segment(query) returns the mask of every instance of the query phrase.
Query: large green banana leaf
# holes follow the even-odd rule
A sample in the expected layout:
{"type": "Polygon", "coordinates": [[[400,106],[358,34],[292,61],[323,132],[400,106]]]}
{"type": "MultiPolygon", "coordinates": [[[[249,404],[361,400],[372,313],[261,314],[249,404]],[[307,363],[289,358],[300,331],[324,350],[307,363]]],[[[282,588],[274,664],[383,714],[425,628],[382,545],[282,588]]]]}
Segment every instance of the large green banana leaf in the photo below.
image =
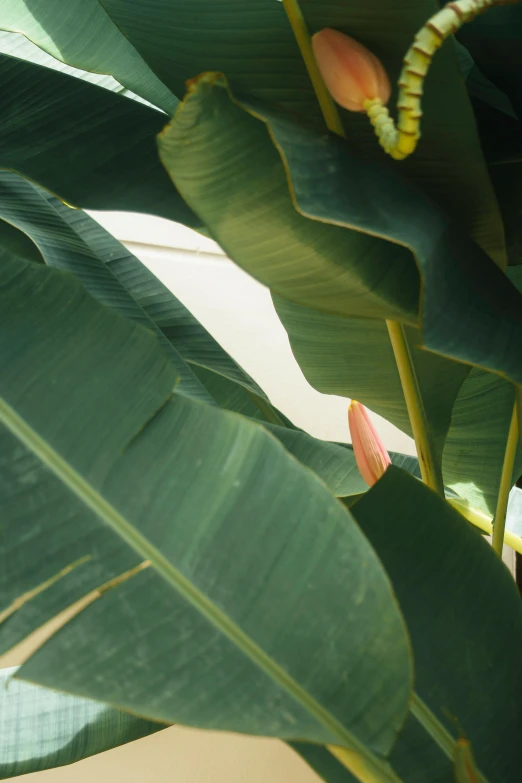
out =
{"type": "MultiPolygon", "coordinates": [[[[183,96],[186,81],[205,71],[222,71],[237,91],[277,104],[283,109],[312,122],[321,122],[318,105],[281,2],[261,0],[192,0],[188,3],[177,0],[104,0],[103,5],[110,17],[161,80],[179,97],[183,96]]],[[[448,44],[435,58],[428,80],[423,103],[424,119],[422,140],[416,155],[398,166],[452,213],[492,257],[504,263],[503,231],[498,210],[481,154],[471,109],[452,45],[448,44]]],[[[400,1],[391,5],[385,0],[352,0],[301,0],[302,9],[312,33],[327,26],[341,30],[363,42],[383,60],[392,80],[397,80],[404,55],[415,33],[437,9],[436,0],[400,1]]],[[[350,142],[369,160],[386,161],[365,117],[343,113],[350,142]]],[[[47,15],[47,30],[52,30],[56,23],[51,10],[47,15]]]]}
{"type": "MultiPolygon", "coordinates": [[[[220,76],[210,75],[195,83],[172,124],[159,137],[160,155],[168,171],[194,209],[229,256],[248,272],[269,286],[274,292],[314,309],[345,315],[395,317],[415,322],[418,308],[418,274],[412,255],[406,248],[363,233],[309,220],[294,208],[280,155],[268,134],[266,125],[234,102],[220,76]],[[197,177],[194,168],[197,159],[197,177]]],[[[313,145],[306,151],[306,132],[296,125],[294,147],[306,158],[309,175],[313,176],[313,145]]],[[[326,195],[321,183],[313,182],[317,200],[323,200],[326,195]]],[[[312,135],[322,154],[325,149],[325,137],[312,135]]],[[[322,165],[329,166],[323,156],[322,165]]]]}
{"type": "Polygon", "coordinates": [[[163,726],[111,708],[91,700],[77,698],[23,682],[14,678],[17,668],[0,669],[0,778],[4,779],[65,765],[135,740],[160,730],[163,726]]]}
{"type": "MultiPolygon", "coordinates": [[[[508,431],[513,409],[515,387],[497,375],[445,359],[420,350],[418,333],[409,326],[406,330],[438,459],[441,463],[444,484],[453,489],[477,508],[492,514],[495,509],[508,431]]],[[[310,310],[275,296],[274,303],[279,316],[288,333],[293,352],[307,380],[319,391],[357,399],[407,433],[412,434],[401,385],[386,326],[382,321],[344,318],[310,310]]],[[[513,472],[513,484],[522,471],[522,452],[519,448],[513,472]]],[[[518,285],[520,276],[517,267],[510,270],[510,278],[518,285]]]]}
{"type": "MultiPolygon", "coordinates": [[[[180,393],[209,402],[215,401],[175,348],[125,285],[125,279],[115,274],[112,269],[82,238],[63,218],[64,214],[77,212],[62,205],[59,215],[41,190],[13,172],[0,170],[0,219],[4,220],[31,238],[48,264],[57,268],[71,272],[81,281],[85,288],[103,304],[154,331],[163,349],[176,369],[180,393]]],[[[89,220],[88,216],[83,215],[84,220],[89,220]]]]}
{"type": "Polygon", "coordinates": [[[390,751],[407,711],[411,685],[408,640],[386,573],[350,515],[309,469],[302,468],[263,427],[242,417],[171,393],[176,373],[149,332],[96,303],[74,278],[57,270],[21,262],[4,254],[1,265],[2,417],[5,425],[2,514],[6,568],[1,571],[2,593],[7,605],[76,561],[76,567],[9,616],[0,636],[10,637],[17,614],[25,614],[26,635],[87,591],[102,586],[98,599],[60,631],[20,669],[19,677],[124,708],[149,719],[350,746],[382,766],[370,753],[390,751]],[[119,576],[142,560],[153,564],[125,581],[119,576]],[[56,652],[63,642],[69,652],[56,652]]]}
{"type": "Polygon", "coordinates": [[[0,78],[3,86],[0,101],[0,167],[18,171],[73,205],[90,208],[149,212],[190,225],[199,225],[192,212],[174,190],[157,157],[155,137],[165,123],[165,115],[150,107],[79,79],[0,53],[0,78]]]}
{"type": "Polygon", "coordinates": [[[425,348],[463,362],[481,365],[520,383],[522,379],[522,298],[506,277],[468,237],[423,194],[390,172],[361,162],[340,139],[322,137],[271,113],[266,107],[246,105],[233,98],[221,76],[207,75],[193,84],[186,99],[159,140],[162,159],[181,192],[232,258],[282,296],[315,309],[346,316],[387,317],[410,321],[417,296],[414,268],[403,244],[414,251],[422,278],[422,343],[425,348]],[[295,214],[286,181],[285,166],[299,213],[295,214]],[[392,240],[388,245],[362,231],[392,240]]]}
{"type": "MultiPolygon", "coordinates": [[[[517,737],[522,729],[522,678],[518,652],[522,639],[522,606],[514,580],[490,547],[474,529],[464,524],[460,516],[417,481],[392,467],[378,484],[350,509],[357,521],[376,549],[392,580],[411,635],[416,669],[416,688],[421,697],[454,736],[461,735],[471,740],[479,766],[488,780],[500,783],[516,783],[520,776],[520,763],[517,737]]],[[[402,740],[397,743],[391,755],[392,762],[406,782],[422,779],[428,783],[452,780],[448,762],[437,749],[439,763],[430,765],[426,738],[414,744],[415,731],[409,732],[410,718],[401,737],[407,743],[411,737],[412,753],[402,755],[402,740]],[[447,767],[444,777],[436,772],[447,767]]]]}
{"type": "Polygon", "coordinates": [[[7,55],[56,70],[60,72],[89,82],[97,86],[107,89],[151,106],[153,105],[126,88],[111,76],[105,74],[93,73],[75,68],[56,59],[46,52],[38,47],[23,35],[19,33],[0,31],[0,53],[7,55]]]}
{"type": "MultiPolygon", "coordinates": [[[[394,467],[358,502],[351,506],[352,513],[375,548],[391,577],[411,634],[416,670],[416,690],[453,737],[465,737],[470,740],[481,771],[491,783],[518,783],[520,776],[518,737],[522,726],[522,675],[519,664],[519,646],[522,642],[522,608],[517,589],[510,575],[488,544],[457,513],[420,483],[394,467]]],[[[404,783],[453,783],[452,763],[426,734],[412,712],[391,753],[390,761],[404,783]]],[[[301,743],[292,745],[328,783],[351,783],[354,779],[322,749],[301,743]]]]}
{"type": "MultiPolygon", "coordinates": [[[[383,320],[350,318],[325,313],[298,305],[278,296],[272,296],[276,310],[288,334],[293,353],[309,383],[320,392],[357,399],[407,433],[412,433],[401,384],[387,328],[383,320]]],[[[437,456],[440,465],[445,440],[450,424],[452,409],[462,384],[471,369],[467,366],[419,349],[420,336],[417,329],[408,326],[406,330],[437,456]]]]}
{"type": "MultiPolygon", "coordinates": [[[[289,426],[272,426],[271,431],[294,456],[317,473],[334,494],[341,496],[357,494],[365,490],[366,486],[360,475],[352,452],[337,445],[320,441],[295,428],[285,417],[273,408],[265,394],[252,378],[245,373],[173,294],[131,253],[95,221],[80,210],[72,210],[44,191],[13,172],[0,172],[0,245],[13,249],[14,241],[4,244],[3,225],[13,229],[26,240],[30,237],[35,244],[30,243],[37,253],[48,265],[72,272],[90,293],[103,304],[154,331],[166,355],[175,368],[178,376],[177,391],[187,396],[213,403],[263,422],[289,426]]],[[[17,255],[32,260],[24,245],[16,244],[17,255]]]]}
{"type": "Polygon", "coordinates": [[[112,75],[120,83],[135,93],[168,113],[172,113],[177,104],[177,99],[150,69],[135,49],[110,18],[98,0],[68,0],[65,4],[59,0],[46,0],[44,4],[38,0],[10,0],[0,9],[0,29],[23,33],[29,39],[55,58],[83,70],[112,75]]]}

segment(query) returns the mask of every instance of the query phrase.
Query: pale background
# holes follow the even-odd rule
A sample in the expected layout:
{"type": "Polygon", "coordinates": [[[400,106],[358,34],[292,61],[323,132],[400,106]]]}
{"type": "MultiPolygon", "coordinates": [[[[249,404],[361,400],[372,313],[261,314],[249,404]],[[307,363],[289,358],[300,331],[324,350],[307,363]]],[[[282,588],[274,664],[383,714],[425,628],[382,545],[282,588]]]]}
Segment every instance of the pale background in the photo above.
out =
{"type": "MultiPolygon", "coordinates": [[[[174,293],[265,391],[273,403],[296,424],[316,437],[338,441],[349,441],[347,422],[347,400],[339,397],[322,395],[309,386],[293,357],[286,334],[274,311],[268,291],[229,261],[214,243],[183,227],[160,218],[114,213],[90,213],[106,228],[129,247],[174,293]]],[[[153,736],[66,767],[25,776],[19,780],[33,779],[35,783],[106,783],[122,780],[126,783],[286,783],[319,783],[319,779],[293,751],[281,742],[220,733],[202,732],[174,727],[153,736]]],[[[391,450],[415,453],[413,441],[380,417],[374,416],[375,421],[386,446],[391,450]]]]}

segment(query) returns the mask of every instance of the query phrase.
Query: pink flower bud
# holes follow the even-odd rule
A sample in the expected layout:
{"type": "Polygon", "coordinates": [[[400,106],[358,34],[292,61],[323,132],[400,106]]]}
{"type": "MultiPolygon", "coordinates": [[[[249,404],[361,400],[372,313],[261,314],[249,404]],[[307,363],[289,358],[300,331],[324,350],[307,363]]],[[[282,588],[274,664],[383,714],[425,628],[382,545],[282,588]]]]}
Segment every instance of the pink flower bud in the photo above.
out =
{"type": "Polygon", "coordinates": [[[365,406],[353,400],[349,407],[348,420],[356,462],[362,477],[369,486],[374,485],[384,473],[391,462],[389,455],[372,423],[365,406]]]}
{"type": "Polygon", "coordinates": [[[357,41],[338,31],[326,28],[312,36],[313,52],[323,79],[334,100],[343,107],[351,111],[363,111],[365,101],[379,98],[384,105],[388,102],[390,95],[390,84],[385,70],[377,57],[357,41]]]}

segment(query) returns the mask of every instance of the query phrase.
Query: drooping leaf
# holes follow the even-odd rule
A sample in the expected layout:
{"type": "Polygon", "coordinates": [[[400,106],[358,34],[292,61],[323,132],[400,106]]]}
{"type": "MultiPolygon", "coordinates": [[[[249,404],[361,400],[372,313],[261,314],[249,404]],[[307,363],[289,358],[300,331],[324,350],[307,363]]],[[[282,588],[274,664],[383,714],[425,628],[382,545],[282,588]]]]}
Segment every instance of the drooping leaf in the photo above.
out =
{"type": "MultiPolygon", "coordinates": [[[[169,393],[174,371],[148,332],[96,304],[72,277],[40,265],[31,265],[3,256],[0,272],[2,276],[0,318],[10,329],[1,328],[3,419],[8,428],[2,450],[10,474],[2,483],[5,568],[1,572],[4,600],[12,601],[83,555],[91,557],[25,605],[25,635],[76,598],[80,578],[86,591],[146,558],[153,565],[130,578],[106,584],[95,601],[56,634],[20,669],[20,678],[103,701],[156,720],[352,746],[367,757],[391,748],[411,695],[407,636],[386,576],[372,550],[349,515],[312,472],[303,468],[260,426],[239,416],[169,393]]],[[[15,611],[1,630],[11,638],[15,611]]]]}
{"type": "Polygon", "coordinates": [[[48,265],[72,272],[92,295],[105,305],[155,332],[166,355],[173,364],[178,375],[177,391],[187,396],[210,402],[266,423],[280,424],[269,428],[294,456],[317,473],[335,495],[354,495],[365,489],[352,453],[336,445],[316,439],[290,425],[289,432],[285,428],[286,419],[274,409],[259,386],[245,373],[173,294],[129,251],[83,211],[70,209],[41,189],[12,172],[0,172],[0,219],[0,228],[18,226],[35,242],[48,265]]]}
{"type": "Polygon", "coordinates": [[[6,55],[0,55],[0,78],[2,82],[0,138],[0,167],[16,171],[38,183],[72,205],[89,208],[150,212],[192,226],[199,224],[194,215],[171,185],[157,158],[155,136],[165,124],[165,115],[152,108],[73,77],[6,55]]]}
{"type": "MultiPolygon", "coordinates": [[[[181,99],[186,81],[210,70],[224,73],[238,92],[278,105],[284,110],[324,127],[318,104],[282,4],[276,1],[252,0],[246,5],[240,0],[193,0],[188,4],[179,0],[103,0],[106,11],[162,81],[181,99]]],[[[434,58],[424,94],[422,139],[416,154],[397,166],[452,213],[492,257],[502,264],[505,255],[501,220],[481,153],[472,113],[452,46],[449,42],[434,58]]],[[[401,1],[391,4],[385,0],[351,0],[301,0],[302,11],[312,34],[325,27],[338,29],[359,40],[382,60],[393,83],[398,79],[404,55],[418,30],[438,8],[436,0],[401,1]]],[[[366,117],[344,112],[343,117],[350,143],[365,160],[373,160],[393,166],[379,147],[366,117]]]]}
{"type": "MultiPolygon", "coordinates": [[[[306,378],[313,387],[326,394],[333,394],[356,399],[411,436],[412,432],[403,392],[387,328],[383,320],[348,318],[316,311],[295,304],[278,296],[273,296],[276,311],[288,334],[293,353],[306,378]]],[[[438,460],[440,465],[444,443],[450,424],[452,409],[460,388],[469,371],[469,367],[418,349],[420,340],[419,331],[408,326],[406,330],[438,460]]]]}
{"type": "MultiPolygon", "coordinates": [[[[406,619],[413,646],[416,675],[416,690],[453,737],[466,736],[471,742],[479,768],[490,782],[516,783],[520,776],[518,737],[522,727],[522,675],[519,664],[519,649],[522,642],[522,604],[514,581],[489,544],[448,505],[418,481],[392,466],[380,481],[350,510],[375,548],[390,576],[406,619]],[[494,722],[483,718],[495,715],[494,722]]],[[[404,781],[440,783],[452,780],[451,763],[419,727],[417,719],[411,716],[390,755],[391,763],[404,781]]]]}
{"type": "Polygon", "coordinates": [[[14,678],[17,667],[0,670],[0,778],[4,779],[74,763],[82,759],[141,738],[164,728],[163,726],[111,708],[91,700],[77,698],[23,682],[14,678]]]}
{"type": "Polygon", "coordinates": [[[159,139],[161,157],[178,187],[232,258],[282,296],[313,309],[346,316],[385,317],[411,322],[417,297],[416,278],[403,244],[414,251],[423,281],[421,344],[430,351],[504,374],[516,382],[522,381],[522,298],[498,268],[433,202],[389,171],[360,161],[339,138],[319,136],[274,114],[266,107],[238,104],[219,75],[206,75],[193,84],[185,101],[159,139]],[[285,179],[285,167],[289,174],[298,214],[294,215],[285,179]]]}
{"type": "Polygon", "coordinates": [[[65,5],[59,0],[53,0],[43,3],[38,0],[11,0],[1,8],[0,29],[25,34],[27,38],[53,57],[82,70],[113,76],[118,82],[171,115],[177,104],[177,99],[150,69],[132,45],[110,18],[99,0],[69,0],[65,5]]]}
{"type": "Polygon", "coordinates": [[[200,367],[217,374],[261,397],[265,394],[258,385],[226,352],[191,313],[155,275],[124,246],[83,211],[69,209],[53,197],[47,196],[48,200],[61,217],[122,284],[135,301],[187,363],[194,367],[200,367]]]}
{"type": "Polygon", "coordinates": [[[313,308],[348,315],[385,317],[389,314],[415,322],[417,312],[418,276],[412,256],[406,249],[362,233],[311,221],[298,213],[291,200],[282,161],[267,132],[266,126],[232,101],[221,78],[215,75],[205,77],[194,85],[172,125],[165,130],[159,139],[160,155],[168,171],[228,255],[248,272],[269,286],[273,292],[313,308]],[[199,161],[197,179],[193,176],[196,157],[199,161]],[[177,154],[183,145],[183,157],[177,154]]]}
{"type": "MultiPolygon", "coordinates": [[[[126,285],[125,278],[114,273],[112,268],[104,262],[103,256],[83,240],[83,236],[63,219],[67,214],[78,215],[77,219],[83,226],[87,220],[96,228],[96,223],[87,216],[63,205],[56,199],[49,199],[42,190],[13,172],[0,170],[0,227],[6,222],[26,234],[35,244],[48,265],[73,273],[90,293],[103,304],[155,332],[161,346],[176,370],[178,389],[180,393],[212,403],[214,399],[183,359],[172,342],[167,339],[161,330],[126,285]]],[[[117,241],[113,239],[113,251],[121,247],[117,241]]],[[[135,259],[137,268],[141,267],[140,263],[135,259]]]]}

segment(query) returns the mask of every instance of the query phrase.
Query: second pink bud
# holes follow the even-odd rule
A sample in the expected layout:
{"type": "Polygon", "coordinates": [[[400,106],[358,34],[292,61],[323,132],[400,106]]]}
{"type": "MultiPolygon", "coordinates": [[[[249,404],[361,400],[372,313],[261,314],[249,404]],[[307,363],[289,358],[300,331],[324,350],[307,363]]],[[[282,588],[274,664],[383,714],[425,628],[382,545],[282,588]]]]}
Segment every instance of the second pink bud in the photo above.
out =
{"type": "Polygon", "coordinates": [[[390,457],[375,428],[364,405],[356,401],[352,401],[349,407],[348,420],[354,454],[358,468],[364,481],[370,486],[376,483],[391,463],[390,457]]]}

